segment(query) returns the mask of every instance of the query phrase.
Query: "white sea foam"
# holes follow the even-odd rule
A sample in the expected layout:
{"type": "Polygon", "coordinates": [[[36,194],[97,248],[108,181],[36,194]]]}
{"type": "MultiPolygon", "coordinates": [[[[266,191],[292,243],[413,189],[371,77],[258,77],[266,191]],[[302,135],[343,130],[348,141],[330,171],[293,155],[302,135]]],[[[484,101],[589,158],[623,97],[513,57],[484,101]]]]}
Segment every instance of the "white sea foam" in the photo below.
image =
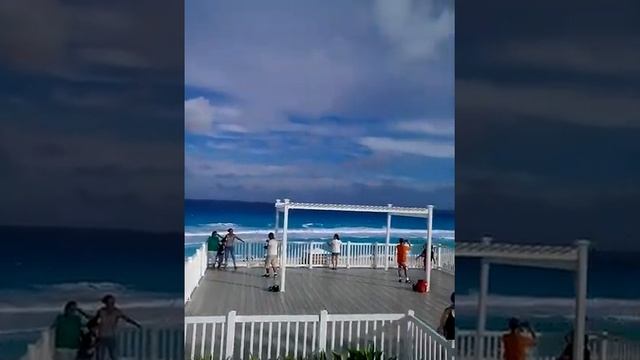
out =
{"type": "MultiPolygon", "coordinates": [[[[345,236],[360,238],[377,237],[384,237],[386,230],[384,227],[377,228],[365,227],[339,227],[331,228],[311,227],[319,224],[303,224],[303,228],[289,228],[288,233],[292,239],[311,239],[318,238],[322,239],[329,238],[336,233],[345,236]]],[[[260,240],[269,232],[273,231],[273,229],[261,228],[246,228],[236,227],[234,232],[240,236],[245,235],[248,240],[260,240]]],[[[400,236],[422,238],[426,238],[426,231],[423,229],[392,229],[391,233],[392,237],[400,236]]],[[[185,233],[187,243],[199,242],[202,239],[188,239],[191,238],[199,238],[209,236],[210,234],[209,227],[206,232],[196,228],[189,228],[185,233]]],[[[455,231],[449,230],[434,229],[433,236],[441,240],[453,241],[455,237],[455,231]]]]}
{"type": "Polygon", "coordinates": [[[121,284],[105,282],[80,282],[76,283],[63,283],[47,285],[36,285],[25,289],[0,291],[0,314],[29,314],[59,312],[67,301],[73,300],[78,302],[79,306],[89,309],[97,308],[100,304],[101,297],[107,294],[112,294],[117,298],[118,306],[124,309],[145,309],[183,306],[183,300],[174,294],[141,291],[129,288],[121,284]]]}
{"type": "MultiPolygon", "coordinates": [[[[575,298],[545,297],[508,296],[500,295],[489,295],[487,299],[487,307],[489,315],[522,316],[542,318],[547,317],[555,317],[572,318],[575,306],[575,298]]],[[[616,319],[622,321],[640,321],[640,300],[604,298],[587,299],[587,312],[589,317],[605,319],[616,319]]],[[[468,295],[456,296],[456,307],[461,314],[470,315],[475,314],[477,303],[477,293],[468,295]]]]}

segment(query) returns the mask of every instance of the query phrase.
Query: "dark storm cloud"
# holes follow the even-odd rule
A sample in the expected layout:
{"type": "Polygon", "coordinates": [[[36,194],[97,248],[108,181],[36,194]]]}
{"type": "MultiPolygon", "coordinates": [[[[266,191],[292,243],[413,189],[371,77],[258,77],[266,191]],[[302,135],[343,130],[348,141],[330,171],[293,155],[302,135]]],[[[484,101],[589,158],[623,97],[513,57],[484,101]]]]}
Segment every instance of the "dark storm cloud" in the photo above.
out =
{"type": "Polygon", "coordinates": [[[183,188],[183,28],[182,5],[172,1],[96,1],[29,0],[0,3],[0,76],[3,80],[0,99],[2,130],[0,134],[0,158],[2,162],[0,225],[87,226],[181,231],[183,188]]]}
{"type": "Polygon", "coordinates": [[[483,234],[491,234],[501,241],[568,243],[580,237],[590,238],[599,248],[640,250],[633,214],[640,203],[640,161],[640,90],[638,83],[640,72],[639,30],[630,10],[639,6],[634,2],[599,3],[594,1],[563,3],[540,2],[521,4],[505,1],[488,3],[467,2],[457,8],[456,78],[456,198],[458,239],[476,240],[483,234]]]}

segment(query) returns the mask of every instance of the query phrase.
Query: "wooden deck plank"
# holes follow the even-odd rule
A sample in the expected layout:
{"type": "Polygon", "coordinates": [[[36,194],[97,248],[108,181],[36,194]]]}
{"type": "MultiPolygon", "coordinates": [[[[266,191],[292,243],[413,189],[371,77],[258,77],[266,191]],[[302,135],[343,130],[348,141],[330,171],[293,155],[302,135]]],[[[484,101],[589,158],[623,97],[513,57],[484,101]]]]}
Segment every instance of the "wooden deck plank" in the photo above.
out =
{"type": "MultiPolygon", "coordinates": [[[[440,271],[432,271],[432,290],[427,295],[413,292],[408,284],[398,283],[397,272],[393,270],[386,271],[375,269],[340,269],[335,271],[325,268],[304,269],[300,268],[287,268],[287,282],[286,293],[270,293],[266,289],[275,282],[273,278],[262,278],[263,269],[255,268],[241,268],[236,271],[208,270],[185,309],[186,316],[225,315],[232,310],[236,310],[238,314],[246,315],[317,314],[324,309],[331,313],[405,313],[410,309],[414,310],[417,316],[433,327],[437,327],[441,312],[449,303],[449,297],[454,288],[454,276],[440,271]]],[[[422,271],[410,270],[410,277],[416,279],[422,276],[422,271]]]]}

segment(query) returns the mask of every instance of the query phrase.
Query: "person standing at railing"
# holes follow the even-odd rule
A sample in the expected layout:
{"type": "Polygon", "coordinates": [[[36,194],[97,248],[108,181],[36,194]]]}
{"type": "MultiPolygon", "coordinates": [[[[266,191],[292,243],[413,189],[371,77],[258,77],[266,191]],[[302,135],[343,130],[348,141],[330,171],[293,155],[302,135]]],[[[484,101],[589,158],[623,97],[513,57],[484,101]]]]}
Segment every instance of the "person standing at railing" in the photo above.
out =
{"type": "Polygon", "coordinates": [[[337,270],[337,266],[341,250],[341,245],[342,243],[338,234],[334,234],[333,238],[329,243],[329,245],[331,249],[331,267],[333,270],[337,270]]]}
{"type": "Polygon", "coordinates": [[[265,269],[266,273],[262,276],[266,277],[270,277],[269,268],[271,267],[274,274],[274,278],[278,276],[277,270],[278,264],[278,242],[275,238],[274,233],[270,232],[265,246],[266,251],[267,251],[265,263],[265,269]]]}
{"type": "Polygon", "coordinates": [[[536,337],[535,333],[527,323],[522,323],[516,318],[510,319],[508,324],[509,328],[509,332],[502,337],[504,353],[504,360],[526,360],[528,350],[536,345],[536,337]]]}
{"type": "Polygon", "coordinates": [[[398,269],[399,282],[403,281],[402,271],[404,271],[404,281],[409,284],[410,280],[408,276],[408,272],[407,261],[411,247],[410,241],[400,238],[399,243],[396,247],[396,254],[398,269]]]}
{"type": "Polygon", "coordinates": [[[223,238],[217,231],[213,231],[211,235],[207,240],[207,255],[208,262],[207,260],[208,267],[215,267],[218,257],[219,248],[221,245],[223,238]]]}
{"type": "MultiPolygon", "coordinates": [[[[427,257],[427,244],[425,244],[422,251],[418,256],[417,259],[423,258],[422,259],[423,265],[423,269],[426,269],[427,257]]],[[[431,250],[431,262],[434,266],[436,262],[435,257],[436,248],[435,245],[432,245],[431,250]]]]}
{"type": "Polygon", "coordinates": [[[106,360],[108,352],[110,360],[117,360],[118,358],[117,352],[118,348],[116,339],[117,335],[117,327],[119,320],[123,320],[141,329],[141,325],[137,322],[126,315],[120,309],[115,306],[116,300],[113,295],[106,295],[102,300],[104,306],[98,312],[96,316],[98,320],[98,336],[99,336],[96,356],[96,360],[106,360]]]}
{"type": "Polygon", "coordinates": [[[89,316],[78,307],[76,301],[70,301],[65,304],[63,313],[57,316],[51,327],[54,331],[55,341],[55,345],[54,360],[75,360],[80,344],[82,333],[82,316],[89,320],[89,316]]]}
{"type": "Polygon", "coordinates": [[[228,265],[228,259],[230,254],[234,266],[234,270],[237,270],[234,248],[235,240],[237,240],[243,243],[246,242],[240,238],[236,235],[234,233],[233,229],[229,227],[228,232],[224,237],[225,255],[225,269],[228,265]]]}

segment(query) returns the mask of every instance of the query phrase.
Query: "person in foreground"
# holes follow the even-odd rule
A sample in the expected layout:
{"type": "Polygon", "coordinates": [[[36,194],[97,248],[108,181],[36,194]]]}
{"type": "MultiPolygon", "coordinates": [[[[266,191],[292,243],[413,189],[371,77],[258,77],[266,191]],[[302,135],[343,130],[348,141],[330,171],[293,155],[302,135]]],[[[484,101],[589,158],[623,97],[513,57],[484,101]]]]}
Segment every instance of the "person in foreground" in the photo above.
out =
{"type": "Polygon", "coordinates": [[[440,323],[438,328],[438,332],[444,336],[448,340],[455,340],[455,293],[452,293],[450,298],[451,302],[450,306],[444,309],[440,319],[440,323]]]}
{"type": "Polygon", "coordinates": [[[403,282],[402,271],[404,271],[404,278],[406,283],[409,283],[410,281],[408,276],[407,261],[408,256],[411,246],[407,240],[400,238],[399,243],[396,247],[396,253],[398,269],[399,282],[403,282]]]}
{"type": "Polygon", "coordinates": [[[504,360],[525,360],[527,356],[527,351],[536,344],[536,334],[526,322],[521,322],[515,318],[511,318],[508,323],[509,331],[508,333],[503,335],[502,339],[504,351],[504,360]]]}
{"type": "Polygon", "coordinates": [[[239,241],[244,243],[244,240],[235,235],[233,229],[229,227],[228,232],[224,237],[225,251],[225,269],[228,264],[228,258],[230,254],[234,266],[234,270],[237,270],[236,260],[235,257],[234,248],[235,240],[239,240],[239,241]]]}
{"type": "Polygon", "coordinates": [[[265,248],[267,252],[265,264],[265,269],[266,273],[262,276],[266,277],[270,277],[269,268],[271,267],[274,274],[274,278],[278,276],[277,270],[278,264],[278,242],[275,238],[274,233],[270,232],[268,235],[267,244],[266,242],[265,248]]]}
{"type": "Polygon", "coordinates": [[[54,360],[75,360],[79,348],[82,331],[82,316],[89,320],[88,315],[78,307],[76,301],[70,301],[65,304],[63,313],[57,316],[51,327],[54,331],[55,340],[54,347],[55,347],[54,356],[54,360]]]}
{"type": "MultiPolygon", "coordinates": [[[[574,350],[573,348],[574,342],[574,334],[572,330],[570,333],[566,335],[564,339],[566,344],[564,349],[558,360],[573,360],[574,358],[573,354],[574,350]]],[[[584,340],[584,351],[583,360],[590,360],[589,339],[587,335],[585,335],[584,340]]]]}
{"type": "Polygon", "coordinates": [[[119,309],[115,306],[116,300],[113,295],[107,295],[103,297],[102,301],[104,305],[98,312],[96,316],[98,323],[98,343],[96,356],[96,360],[103,360],[107,359],[106,355],[108,352],[110,360],[117,360],[117,342],[116,340],[117,332],[116,332],[118,323],[121,319],[141,329],[141,325],[137,322],[126,315],[119,309]]]}
{"type": "Polygon", "coordinates": [[[338,234],[334,234],[333,238],[329,243],[329,244],[331,248],[331,267],[333,270],[337,270],[337,266],[339,257],[340,255],[341,243],[342,243],[338,234]]]}

